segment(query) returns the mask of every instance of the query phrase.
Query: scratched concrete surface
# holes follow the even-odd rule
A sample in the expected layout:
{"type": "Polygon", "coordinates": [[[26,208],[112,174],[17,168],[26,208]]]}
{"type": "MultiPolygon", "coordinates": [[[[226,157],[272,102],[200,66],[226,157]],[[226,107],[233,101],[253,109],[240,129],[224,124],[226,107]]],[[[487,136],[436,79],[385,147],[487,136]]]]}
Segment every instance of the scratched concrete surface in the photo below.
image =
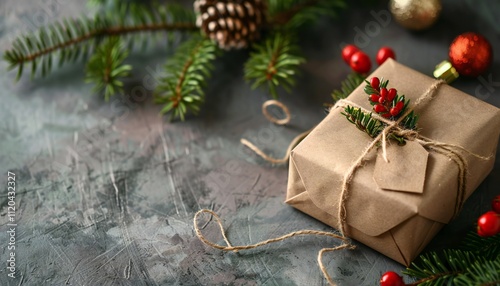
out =
{"type": "MultiPolygon", "coordinates": [[[[292,123],[285,127],[277,127],[267,122],[260,112],[260,105],[268,97],[263,91],[252,91],[242,79],[242,65],[246,56],[246,51],[229,53],[218,62],[216,75],[208,86],[207,101],[200,116],[189,118],[186,122],[170,123],[158,115],[159,107],[151,104],[151,87],[162,64],[171,52],[163,44],[153,45],[144,52],[134,51],[131,63],[136,65],[134,76],[127,81],[126,95],[113,98],[108,104],[90,91],[91,87],[83,83],[82,64],[65,66],[46,78],[32,81],[26,76],[14,84],[15,73],[6,71],[6,63],[0,62],[0,190],[0,251],[2,266],[7,261],[7,171],[15,172],[17,181],[16,279],[9,278],[5,267],[0,268],[0,285],[326,285],[315,261],[319,249],[338,243],[328,238],[303,237],[235,254],[207,248],[195,237],[192,224],[193,214],[201,208],[211,208],[221,215],[233,244],[253,243],[303,228],[325,230],[329,228],[283,203],[287,179],[287,167],[270,165],[249,152],[238,143],[241,137],[249,138],[274,156],[281,156],[290,140],[299,133],[317,124],[324,116],[322,103],[329,101],[329,94],[349,72],[339,56],[341,42],[352,43],[357,31],[375,19],[369,12],[385,9],[383,4],[374,7],[349,10],[336,21],[322,21],[320,25],[301,34],[301,44],[309,61],[304,67],[300,83],[293,93],[281,96],[293,113],[292,123]]],[[[448,45],[457,34],[467,31],[480,31],[490,40],[497,55],[493,66],[482,81],[477,79],[462,79],[453,86],[500,107],[500,2],[444,1],[444,13],[432,30],[418,33],[408,32],[392,21],[367,40],[365,51],[373,56],[381,45],[390,45],[396,50],[399,62],[430,75],[435,64],[446,58],[448,45]],[[487,88],[481,87],[485,80],[494,83],[487,88]]],[[[94,13],[83,1],[71,0],[24,1],[2,0],[0,4],[0,50],[8,49],[13,38],[23,32],[64,17],[94,13]]],[[[340,285],[377,285],[381,274],[390,269],[400,271],[403,266],[360,244],[358,250],[325,255],[325,262],[329,272],[340,285]]],[[[472,225],[480,213],[488,209],[490,199],[500,191],[500,165],[497,160],[494,170],[467,203],[461,217],[442,230],[431,244],[430,249],[453,245],[472,225]]],[[[222,241],[213,223],[203,230],[214,241],[222,241]]]]}

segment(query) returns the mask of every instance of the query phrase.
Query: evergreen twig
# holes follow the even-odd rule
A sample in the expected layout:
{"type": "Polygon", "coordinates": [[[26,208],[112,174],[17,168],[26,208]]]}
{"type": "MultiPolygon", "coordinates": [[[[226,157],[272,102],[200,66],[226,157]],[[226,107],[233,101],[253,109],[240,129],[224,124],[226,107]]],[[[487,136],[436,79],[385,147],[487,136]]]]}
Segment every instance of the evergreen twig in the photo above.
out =
{"type": "Polygon", "coordinates": [[[451,249],[446,249],[439,252],[432,252],[420,255],[403,273],[416,278],[420,280],[408,285],[414,286],[417,285],[476,285],[488,286],[500,284],[500,235],[487,238],[481,238],[475,232],[471,232],[466,236],[462,249],[457,250],[451,249]]]}
{"type": "Polygon", "coordinates": [[[296,81],[294,77],[298,71],[298,66],[305,61],[302,57],[298,56],[298,48],[290,35],[286,34],[277,33],[271,35],[261,44],[255,44],[254,49],[245,65],[245,78],[249,81],[254,81],[251,88],[256,88],[267,84],[270,93],[274,98],[278,97],[276,88],[281,85],[286,91],[290,92],[291,88],[295,85],[296,81]]]}
{"type": "Polygon", "coordinates": [[[345,99],[346,98],[365,80],[365,77],[357,73],[350,73],[345,80],[341,82],[341,88],[337,90],[334,90],[331,95],[333,99],[335,102],[341,99],[345,99]]]}
{"type": "Polygon", "coordinates": [[[120,78],[128,76],[132,66],[122,64],[128,55],[128,51],[124,47],[122,41],[117,37],[108,38],[108,39],[97,48],[95,54],[90,59],[86,67],[86,82],[91,82],[95,83],[94,92],[99,92],[104,90],[105,100],[108,101],[111,96],[118,92],[123,92],[123,83],[120,78]]]}
{"type": "Polygon", "coordinates": [[[297,28],[307,23],[316,21],[319,17],[324,16],[335,17],[340,9],[342,9],[346,7],[345,1],[339,0],[290,0],[286,1],[280,0],[268,0],[269,9],[269,13],[271,16],[271,24],[275,26],[283,26],[290,29],[297,28]]]}
{"type": "Polygon", "coordinates": [[[206,84],[206,80],[210,76],[213,69],[213,63],[220,50],[212,41],[198,37],[194,37],[181,45],[171,59],[170,58],[165,66],[166,74],[161,80],[155,91],[155,101],[158,103],[164,103],[165,105],[160,113],[166,113],[171,112],[171,118],[179,117],[183,121],[188,110],[197,114],[204,99],[204,93],[203,88],[206,84]]]}
{"type": "Polygon", "coordinates": [[[80,57],[85,58],[90,50],[97,44],[100,38],[107,36],[119,36],[133,33],[159,31],[188,31],[197,29],[194,23],[194,13],[186,10],[178,5],[167,5],[153,13],[149,8],[138,5],[132,5],[133,9],[129,11],[133,17],[126,17],[124,10],[113,16],[106,15],[102,16],[98,15],[92,19],[83,19],[64,20],[42,28],[38,32],[17,38],[13,43],[12,49],[5,52],[4,59],[9,62],[11,68],[18,67],[18,80],[21,75],[25,64],[32,63],[31,72],[33,78],[37,69],[41,64],[41,73],[43,77],[51,70],[54,52],[58,52],[60,65],[69,60],[75,61],[80,57]]]}
{"type": "Polygon", "coordinates": [[[366,133],[371,137],[374,138],[380,134],[383,130],[385,126],[382,122],[373,118],[371,113],[368,114],[364,112],[359,108],[352,107],[347,105],[344,110],[341,114],[345,116],[347,120],[356,126],[360,130],[366,133]]]}

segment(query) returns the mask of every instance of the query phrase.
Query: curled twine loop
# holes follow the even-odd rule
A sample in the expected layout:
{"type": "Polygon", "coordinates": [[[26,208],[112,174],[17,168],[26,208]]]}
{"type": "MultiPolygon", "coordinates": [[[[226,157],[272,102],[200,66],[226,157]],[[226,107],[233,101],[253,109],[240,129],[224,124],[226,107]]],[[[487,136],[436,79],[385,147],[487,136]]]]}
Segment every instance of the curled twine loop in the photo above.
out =
{"type": "MultiPolygon", "coordinates": [[[[262,108],[262,112],[265,117],[271,122],[278,125],[284,125],[290,122],[291,118],[291,114],[287,106],[281,102],[277,100],[268,100],[263,103],[262,108]],[[285,115],[285,117],[281,119],[277,118],[269,113],[267,108],[271,106],[277,106],[282,110],[285,115]]],[[[273,164],[283,164],[287,163],[291,153],[292,149],[304,138],[309,134],[311,130],[309,130],[298,135],[292,140],[287,149],[285,155],[281,158],[274,158],[266,154],[259,148],[254,144],[248,140],[244,138],[240,139],[240,142],[258,155],[265,160],[273,164]]]]}
{"type": "MultiPolygon", "coordinates": [[[[350,185],[356,172],[362,165],[368,154],[381,142],[383,159],[387,161],[387,138],[391,133],[402,137],[407,140],[416,141],[428,150],[441,154],[449,158],[455,162],[459,170],[457,178],[458,182],[458,187],[453,218],[457,216],[461,209],[465,201],[468,165],[466,160],[462,152],[482,160],[487,160],[491,159],[493,155],[483,156],[473,153],[461,146],[454,144],[439,142],[421,135],[417,131],[404,129],[399,125],[404,118],[417,106],[425,104],[433,99],[439,87],[446,82],[438,80],[418,99],[415,102],[397,121],[390,121],[376,114],[372,114],[373,117],[387,124],[383,131],[367,146],[359,157],[353,163],[344,176],[342,186],[339,203],[338,222],[340,235],[329,232],[310,230],[302,230],[293,232],[280,237],[263,241],[255,244],[240,246],[232,246],[227,238],[220,219],[213,211],[205,209],[198,211],[194,217],[194,226],[196,234],[201,241],[207,245],[221,250],[237,252],[239,250],[252,249],[269,244],[285,240],[292,237],[300,235],[315,235],[332,237],[336,239],[340,239],[343,243],[337,247],[321,249],[318,254],[317,262],[324,276],[330,285],[336,285],[328,273],[322,261],[323,254],[327,252],[331,252],[346,248],[351,249],[356,248],[350,242],[346,235],[346,225],[347,211],[345,207],[348,197],[348,193],[350,185]],[[203,213],[208,213],[215,218],[225,242],[227,246],[216,244],[206,239],[198,226],[198,216],[203,213]]],[[[291,151],[296,144],[307,135],[311,131],[307,131],[294,139],[288,148],[285,157],[281,159],[275,159],[270,157],[265,154],[257,147],[245,139],[241,139],[242,143],[254,151],[264,159],[273,163],[283,163],[287,161],[291,151]]],[[[365,112],[370,112],[357,104],[345,99],[338,101],[331,109],[341,108],[350,105],[360,109],[365,112]]],[[[263,106],[263,111],[269,106],[274,104],[282,107],[284,104],[266,103],[263,106]]],[[[283,108],[284,112],[287,113],[288,109],[283,108]]]]}

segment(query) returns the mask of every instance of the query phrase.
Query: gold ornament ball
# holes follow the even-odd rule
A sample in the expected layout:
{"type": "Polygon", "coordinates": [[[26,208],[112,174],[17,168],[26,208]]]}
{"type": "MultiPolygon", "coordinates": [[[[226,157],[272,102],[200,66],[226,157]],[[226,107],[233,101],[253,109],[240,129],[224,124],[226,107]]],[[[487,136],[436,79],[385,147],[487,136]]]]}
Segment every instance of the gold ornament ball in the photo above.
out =
{"type": "Polygon", "coordinates": [[[391,0],[389,6],[394,19],[402,26],[408,29],[415,30],[423,30],[433,25],[439,17],[442,7],[441,0],[391,0]]]}

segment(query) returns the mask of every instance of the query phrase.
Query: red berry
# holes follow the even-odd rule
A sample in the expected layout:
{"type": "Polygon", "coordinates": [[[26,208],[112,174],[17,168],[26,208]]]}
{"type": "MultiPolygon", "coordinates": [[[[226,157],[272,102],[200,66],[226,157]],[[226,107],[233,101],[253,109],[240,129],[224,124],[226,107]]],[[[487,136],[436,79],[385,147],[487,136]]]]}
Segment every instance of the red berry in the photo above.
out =
{"type": "Polygon", "coordinates": [[[381,88],[380,91],[380,96],[379,103],[383,104],[386,101],[388,93],[386,88],[381,88]]]}
{"type": "Polygon", "coordinates": [[[390,114],[395,117],[396,116],[402,111],[394,107],[390,109],[390,114]]]}
{"type": "Polygon", "coordinates": [[[495,197],[492,203],[492,208],[495,212],[500,214],[500,195],[499,195],[495,197]]]}
{"type": "Polygon", "coordinates": [[[370,82],[370,84],[374,89],[379,90],[380,81],[378,77],[373,77],[370,82]]]}
{"type": "Polygon", "coordinates": [[[380,104],[376,104],[373,109],[375,109],[373,110],[377,113],[387,112],[387,108],[384,105],[380,104]]]}
{"type": "Polygon", "coordinates": [[[388,112],[386,113],[381,114],[382,116],[382,117],[386,118],[390,118],[392,115],[388,112]]]}
{"type": "Polygon", "coordinates": [[[395,59],[395,54],[393,50],[391,48],[387,47],[382,47],[378,52],[376,56],[376,62],[380,65],[382,64],[389,58],[395,59]]]}
{"type": "Polygon", "coordinates": [[[404,107],[404,102],[402,101],[398,101],[395,106],[395,108],[399,110],[400,112],[404,107]]]}
{"type": "Polygon", "coordinates": [[[350,61],[350,66],[355,72],[363,74],[363,73],[367,73],[370,71],[371,67],[371,63],[370,59],[366,54],[361,51],[358,51],[351,56],[350,61]]]}
{"type": "Polygon", "coordinates": [[[489,211],[479,217],[478,222],[478,234],[483,237],[487,237],[495,235],[500,232],[500,214],[497,213],[493,211],[489,211]]]}
{"type": "Polygon", "coordinates": [[[380,285],[383,286],[402,286],[406,285],[404,282],[403,278],[396,273],[392,271],[387,271],[389,272],[384,273],[380,280],[380,285]]]}
{"type": "Polygon", "coordinates": [[[370,97],[370,101],[374,102],[378,102],[380,97],[378,96],[380,95],[375,94],[371,94],[370,97]]]}
{"type": "Polygon", "coordinates": [[[386,98],[388,94],[388,90],[385,88],[381,88],[380,91],[380,96],[384,97],[385,98],[386,98]]]}
{"type": "Polygon", "coordinates": [[[342,57],[344,61],[348,64],[350,63],[350,60],[353,54],[359,51],[359,48],[354,45],[346,45],[342,50],[342,57]]]}
{"type": "Polygon", "coordinates": [[[490,235],[485,234],[480,228],[477,228],[477,232],[480,237],[489,237],[490,235]]]}
{"type": "Polygon", "coordinates": [[[392,89],[389,89],[387,97],[387,100],[391,102],[393,101],[397,94],[397,90],[394,88],[390,88],[392,89]]]}

